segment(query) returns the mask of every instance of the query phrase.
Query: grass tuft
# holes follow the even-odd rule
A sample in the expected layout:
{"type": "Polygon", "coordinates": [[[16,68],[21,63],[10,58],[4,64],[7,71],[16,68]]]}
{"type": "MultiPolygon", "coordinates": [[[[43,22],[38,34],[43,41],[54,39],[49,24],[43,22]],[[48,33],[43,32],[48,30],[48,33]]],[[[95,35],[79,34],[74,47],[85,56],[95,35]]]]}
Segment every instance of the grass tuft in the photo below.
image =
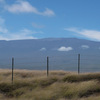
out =
{"type": "Polygon", "coordinates": [[[14,81],[12,86],[11,77],[11,71],[9,70],[0,70],[0,100],[99,100],[100,98],[100,73],[96,73],[90,74],[92,73],[82,74],[78,75],[74,73],[62,71],[51,71],[48,78],[46,75],[46,71],[39,71],[15,70],[14,73],[14,81]]]}

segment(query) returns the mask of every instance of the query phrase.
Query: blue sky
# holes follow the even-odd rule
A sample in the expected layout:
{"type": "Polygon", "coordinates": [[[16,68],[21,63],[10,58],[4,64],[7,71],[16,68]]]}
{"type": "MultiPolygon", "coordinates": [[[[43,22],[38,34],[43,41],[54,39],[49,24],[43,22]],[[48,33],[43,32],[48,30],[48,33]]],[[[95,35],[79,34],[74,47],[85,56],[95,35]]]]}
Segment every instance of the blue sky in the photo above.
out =
{"type": "Polygon", "coordinates": [[[95,41],[100,41],[100,0],[0,0],[0,40],[10,40],[29,39],[48,38],[56,37],[57,38],[78,38],[87,39],[95,41]]]}

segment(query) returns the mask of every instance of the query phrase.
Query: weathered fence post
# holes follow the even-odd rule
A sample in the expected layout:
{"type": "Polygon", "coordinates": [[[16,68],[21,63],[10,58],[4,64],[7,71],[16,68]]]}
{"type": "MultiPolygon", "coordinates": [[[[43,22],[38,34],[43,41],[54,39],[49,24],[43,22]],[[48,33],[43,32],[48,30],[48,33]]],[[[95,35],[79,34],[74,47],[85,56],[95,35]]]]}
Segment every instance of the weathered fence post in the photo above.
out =
{"type": "Polygon", "coordinates": [[[49,74],[49,57],[47,55],[47,77],[49,74]]]}
{"type": "Polygon", "coordinates": [[[14,58],[12,58],[12,85],[13,83],[13,76],[14,64],[14,58]]]}
{"type": "Polygon", "coordinates": [[[78,75],[80,72],[80,54],[78,54],[78,75]]]}

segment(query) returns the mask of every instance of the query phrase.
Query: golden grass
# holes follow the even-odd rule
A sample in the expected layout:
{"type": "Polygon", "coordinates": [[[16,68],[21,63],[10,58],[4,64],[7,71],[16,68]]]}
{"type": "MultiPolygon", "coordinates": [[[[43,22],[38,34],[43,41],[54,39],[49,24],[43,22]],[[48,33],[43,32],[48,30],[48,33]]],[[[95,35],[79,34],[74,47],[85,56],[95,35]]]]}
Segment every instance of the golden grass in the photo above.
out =
{"type": "Polygon", "coordinates": [[[46,75],[46,71],[26,70],[14,70],[14,82],[12,86],[11,77],[11,70],[7,69],[0,69],[0,100],[100,100],[100,73],[87,73],[78,75],[76,72],[57,71],[50,71],[49,76],[48,78],[46,75]]]}

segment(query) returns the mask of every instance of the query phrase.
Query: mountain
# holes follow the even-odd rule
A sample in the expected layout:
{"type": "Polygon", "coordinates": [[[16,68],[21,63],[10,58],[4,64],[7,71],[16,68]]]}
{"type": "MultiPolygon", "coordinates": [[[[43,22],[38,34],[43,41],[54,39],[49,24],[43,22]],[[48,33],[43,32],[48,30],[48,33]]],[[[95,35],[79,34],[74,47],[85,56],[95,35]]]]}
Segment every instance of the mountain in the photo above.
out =
{"type": "Polygon", "coordinates": [[[4,41],[0,41],[0,68],[11,68],[11,58],[14,57],[15,61],[15,68],[18,69],[20,68],[25,69],[34,69],[45,70],[46,68],[46,57],[49,56],[49,66],[51,70],[69,70],[73,71],[77,70],[78,54],[80,54],[81,58],[81,70],[82,72],[87,71],[96,71],[100,70],[99,65],[100,67],[100,42],[97,42],[83,39],[71,38],[43,38],[45,39],[40,39],[22,40],[4,41]]]}

